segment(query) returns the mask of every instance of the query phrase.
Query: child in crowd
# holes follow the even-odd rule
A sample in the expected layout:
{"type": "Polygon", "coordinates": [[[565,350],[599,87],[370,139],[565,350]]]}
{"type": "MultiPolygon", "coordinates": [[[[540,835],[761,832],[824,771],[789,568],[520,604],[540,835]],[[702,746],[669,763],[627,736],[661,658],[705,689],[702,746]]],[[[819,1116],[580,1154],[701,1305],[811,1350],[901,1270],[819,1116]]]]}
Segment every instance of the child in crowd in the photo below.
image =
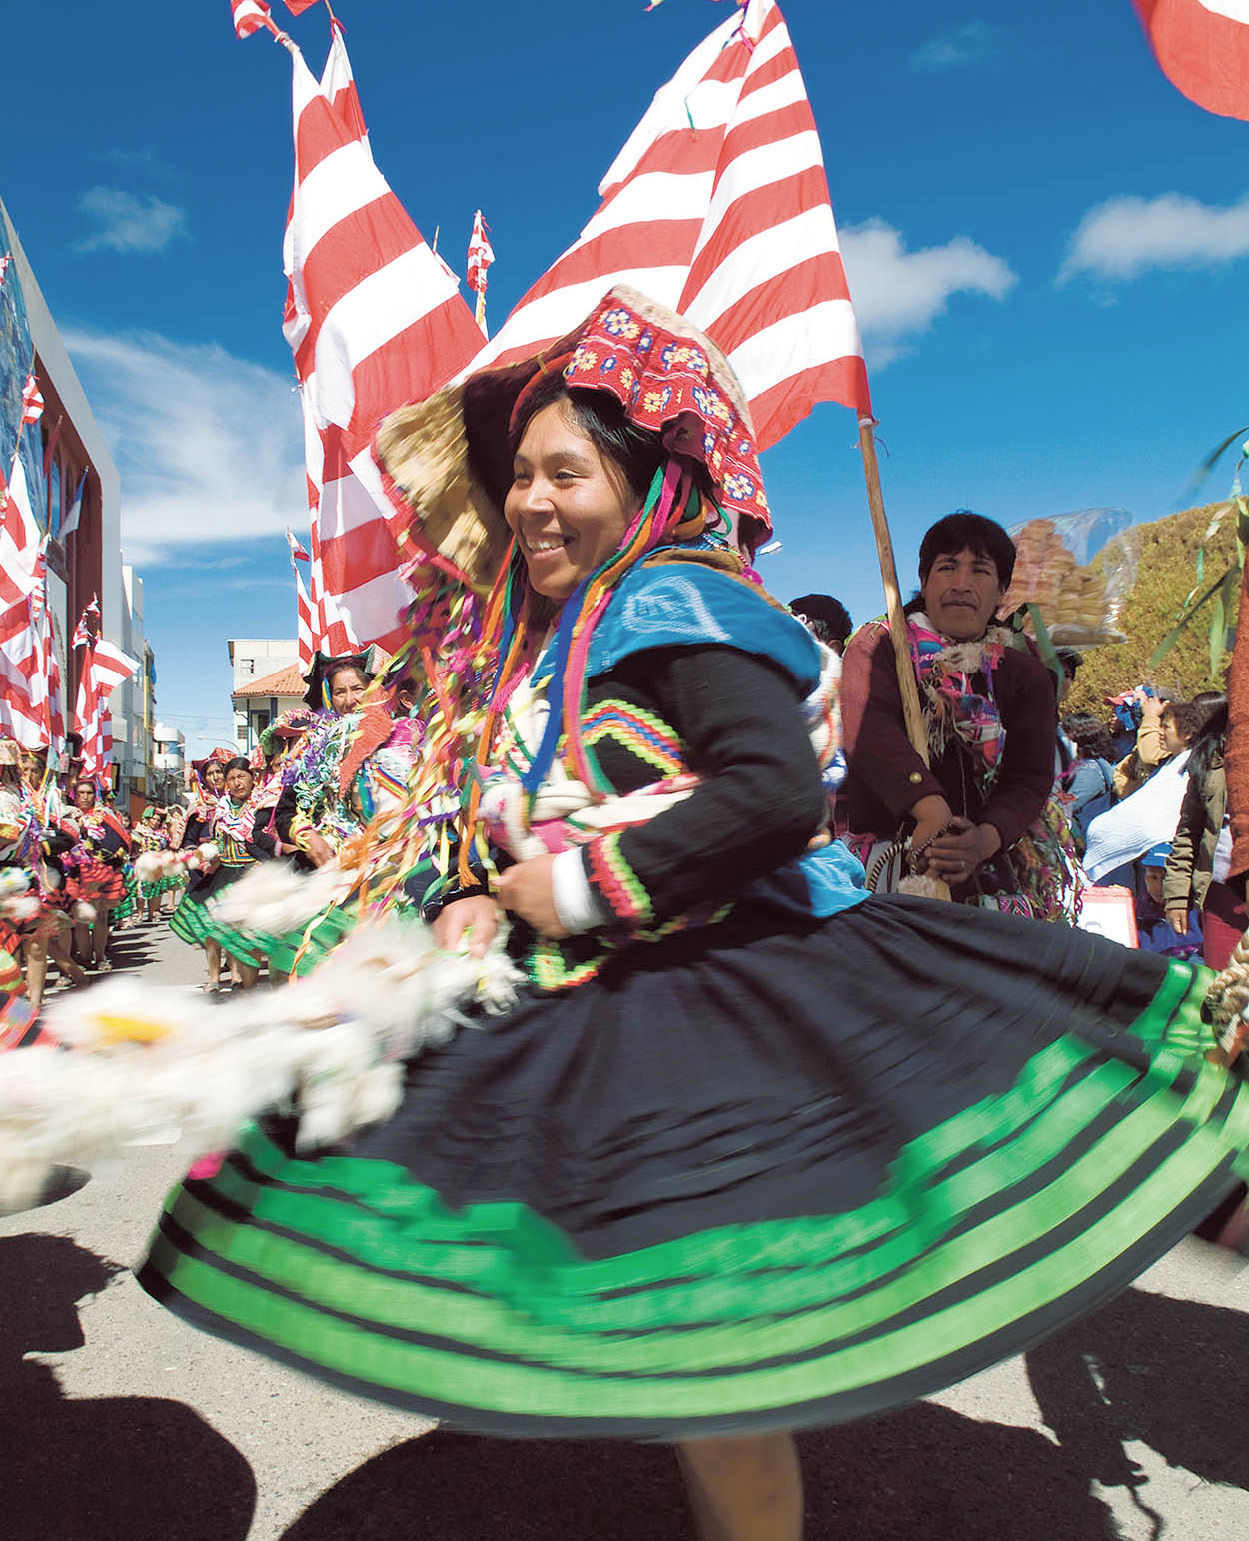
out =
{"type": "Polygon", "coordinates": [[[1172,847],[1169,843],[1161,843],[1148,850],[1138,863],[1137,895],[1135,908],[1139,948],[1184,959],[1200,956],[1204,944],[1200,915],[1195,909],[1186,910],[1184,931],[1178,931],[1178,919],[1167,914],[1164,897],[1164,874],[1172,847]]]}

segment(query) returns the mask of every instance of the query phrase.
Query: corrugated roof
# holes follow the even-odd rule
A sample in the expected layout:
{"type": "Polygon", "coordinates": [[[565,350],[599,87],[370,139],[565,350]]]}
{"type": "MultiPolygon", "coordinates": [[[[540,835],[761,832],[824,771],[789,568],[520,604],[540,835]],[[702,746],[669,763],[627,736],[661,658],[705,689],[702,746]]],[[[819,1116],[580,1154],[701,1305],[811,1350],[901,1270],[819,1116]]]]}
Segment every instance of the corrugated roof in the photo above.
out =
{"type": "Polygon", "coordinates": [[[260,677],[233,692],[233,699],[261,696],[303,698],[307,688],[306,682],[301,676],[297,666],[293,665],[260,677]]]}

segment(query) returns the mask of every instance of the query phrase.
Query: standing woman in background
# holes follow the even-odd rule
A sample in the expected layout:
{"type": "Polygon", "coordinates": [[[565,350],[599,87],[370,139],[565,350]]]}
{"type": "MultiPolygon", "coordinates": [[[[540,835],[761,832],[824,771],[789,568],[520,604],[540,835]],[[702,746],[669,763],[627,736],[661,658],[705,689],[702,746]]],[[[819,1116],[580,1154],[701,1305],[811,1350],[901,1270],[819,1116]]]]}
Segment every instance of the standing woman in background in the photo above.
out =
{"type": "MultiPolygon", "coordinates": [[[[218,802],[225,792],[225,766],[232,757],[228,749],[217,747],[204,759],[192,762],[195,789],[193,799],[184,816],[175,823],[172,834],[179,849],[190,850],[210,841],[213,816],[218,802]]],[[[207,960],[208,975],[203,989],[212,995],[220,988],[222,953],[219,943],[209,935],[202,921],[202,902],[211,877],[211,871],[202,869],[188,873],[185,892],[170,918],[171,931],[191,946],[202,946],[207,960]]]]}
{"type": "Polygon", "coordinates": [[[1164,899],[1167,921],[1178,936],[1186,933],[1189,909],[1201,910],[1205,963],[1219,971],[1225,967],[1247,924],[1244,898],[1228,884],[1232,841],[1227,809],[1224,757],[1228,724],[1227,702],[1217,708],[1193,741],[1187,765],[1187,783],[1164,877],[1164,899]]]}

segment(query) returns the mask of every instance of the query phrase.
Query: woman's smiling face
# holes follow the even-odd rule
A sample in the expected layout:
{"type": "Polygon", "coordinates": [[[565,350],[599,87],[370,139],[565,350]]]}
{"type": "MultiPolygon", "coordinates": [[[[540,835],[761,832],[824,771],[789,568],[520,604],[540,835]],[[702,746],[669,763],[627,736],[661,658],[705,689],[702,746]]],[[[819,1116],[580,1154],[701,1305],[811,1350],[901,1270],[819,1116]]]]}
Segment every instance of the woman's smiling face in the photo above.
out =
{"type": "Polygon", "coordinates": [[[560,604],[618,547],[629,524],[641,506],[622,471],[580,427],[567,399],[560,399],[537,412],[527,425],[515,456],[513,483],[504,503],[505,516],[525,558],[532,588],[560,604]]]}

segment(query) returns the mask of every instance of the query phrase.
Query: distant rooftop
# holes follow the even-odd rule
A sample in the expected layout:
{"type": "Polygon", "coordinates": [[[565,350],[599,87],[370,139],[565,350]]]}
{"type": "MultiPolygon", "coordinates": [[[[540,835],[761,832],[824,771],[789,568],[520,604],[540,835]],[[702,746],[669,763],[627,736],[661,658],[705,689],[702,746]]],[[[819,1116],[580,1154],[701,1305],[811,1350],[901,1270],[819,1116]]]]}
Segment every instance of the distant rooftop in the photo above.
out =
{"type": "Polygon", "coordinates": [[[274,697],[291,696],[303,699],[307,686],[296,665],[291,665],[253,680],[233,691],[233,699],[261,696],[274,697]]]}

